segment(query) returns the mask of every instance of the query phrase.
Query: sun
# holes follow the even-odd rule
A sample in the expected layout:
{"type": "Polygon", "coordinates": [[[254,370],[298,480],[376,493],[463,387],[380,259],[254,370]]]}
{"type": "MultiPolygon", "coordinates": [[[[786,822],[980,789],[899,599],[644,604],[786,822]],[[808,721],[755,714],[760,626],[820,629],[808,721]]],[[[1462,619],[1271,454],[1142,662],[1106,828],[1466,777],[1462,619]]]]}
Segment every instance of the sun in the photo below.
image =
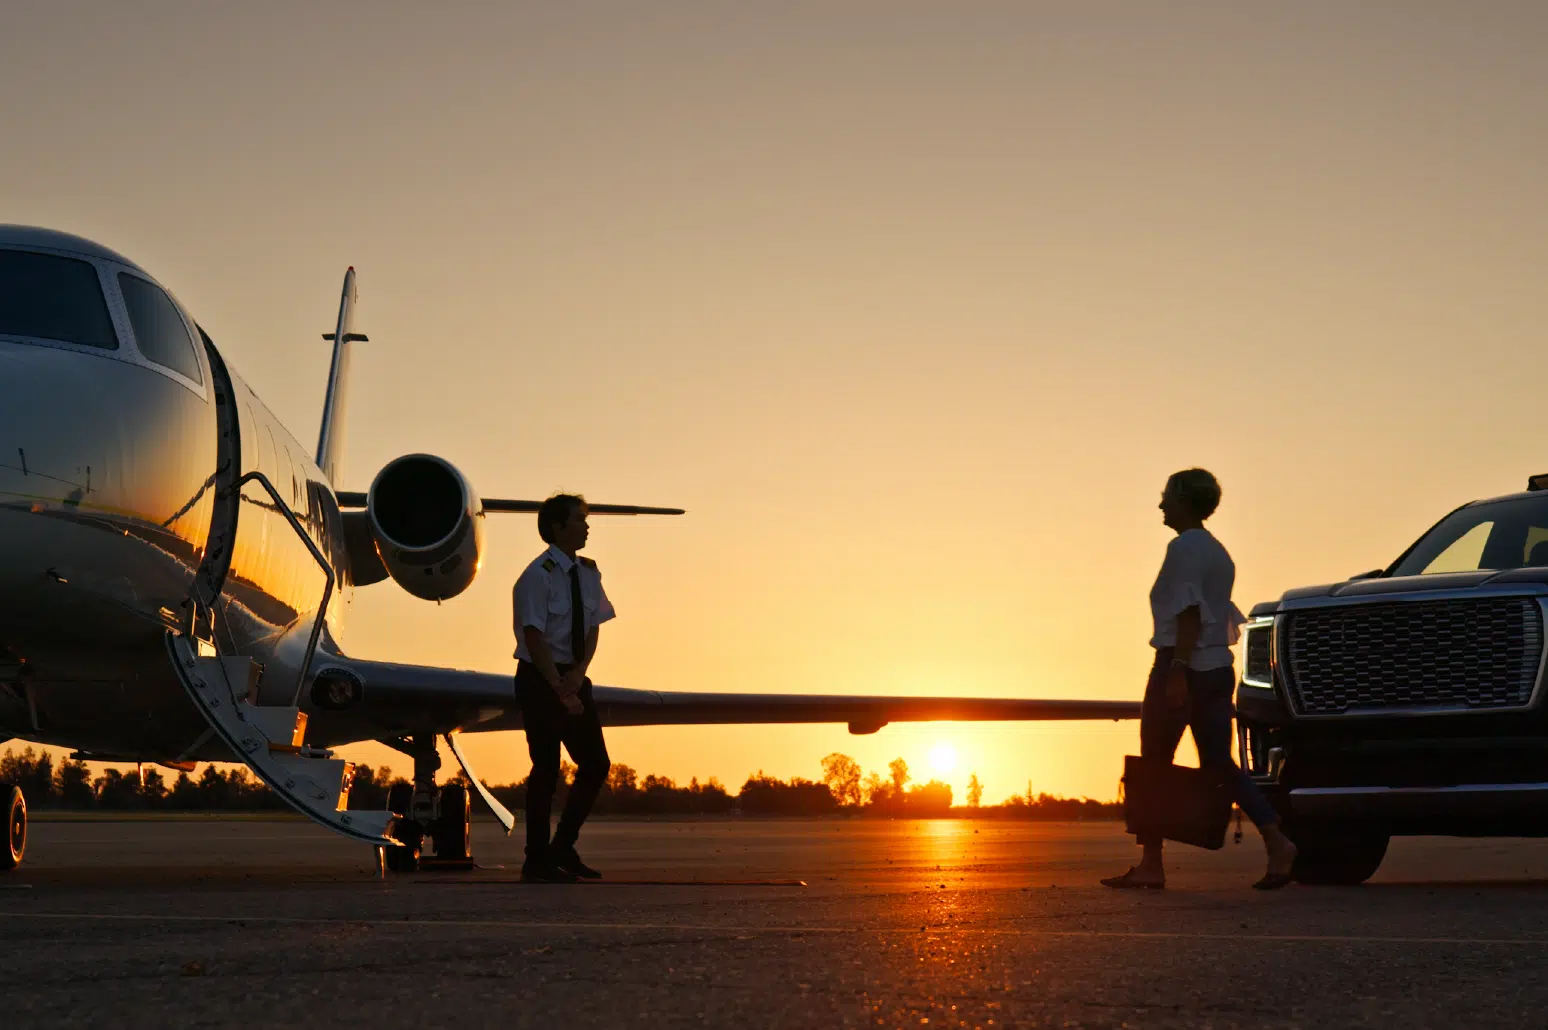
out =
{"type": "Polygon", "coordinates": [[[955,770],[958,756],[954,746],[946,742],[939,742],[932,748],[929,758],[932,771],[937,774],[948,775],[955,770]]]}

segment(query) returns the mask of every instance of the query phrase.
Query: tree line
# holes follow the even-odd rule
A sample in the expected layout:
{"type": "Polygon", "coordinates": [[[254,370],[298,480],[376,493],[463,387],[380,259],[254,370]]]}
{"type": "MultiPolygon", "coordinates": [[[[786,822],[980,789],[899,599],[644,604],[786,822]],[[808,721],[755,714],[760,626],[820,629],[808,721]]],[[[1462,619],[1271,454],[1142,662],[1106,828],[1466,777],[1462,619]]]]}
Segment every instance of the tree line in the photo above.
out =
{"type": "MultiPolygon", "coordinates": [[[[715,777],[681,786],[669,777],[639,774],[626,764],[614,763],[593,810],[600,815],[682,815],[819,816],[839,813],[865,816],[928,818],[952,815],[1059,820],[1122,818],[1122,804],[1027,793],[993,806],[982,805],[983,786],[975,773],[968,782],[964,806],[953,807],[953,787],[936,779],[914,784],[906,762],[899,757],[889,764],[886,776],[865,772],[853,758],[835,752],[822,760],[822,780],[779,779],[760,772],[750,775],[734,795],[715,777]]],[[[84,762],[67,759],[56,764],[52,756],[29,747],[19,753],[8,748],[0,758],[0,783],[20,785],[31,808],[76,810],[243,811],[287,810],[288,805],[240,765],[225,770],[207,763],[196,777],[183,770],[171,781],[158,767],[144,766],[138,774],[107,767],[94,778],[84,762]]],[[[348,801],[350,809],[383,809],[392,786],[408,782],[389,768],[357,763],[348,801]]],[[[513,811],[525,808],[527,781],[490,787],[495,797],[513,811]]],[[[575,768],[564,762],[556,805],[561,807],[575,768]]],[[[452,782],[466,782],[459,772],[452,782]]]]}

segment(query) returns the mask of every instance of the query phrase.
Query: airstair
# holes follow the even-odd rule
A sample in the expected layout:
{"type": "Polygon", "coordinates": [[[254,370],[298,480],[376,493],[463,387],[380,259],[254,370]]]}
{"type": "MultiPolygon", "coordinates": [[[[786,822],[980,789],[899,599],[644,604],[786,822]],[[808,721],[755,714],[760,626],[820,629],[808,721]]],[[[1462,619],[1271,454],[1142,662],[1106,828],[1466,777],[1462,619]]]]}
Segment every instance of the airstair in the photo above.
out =
{"type": "Polygon", "coordinates": [[[263,668],[249,656],[214,654],[215,648],[198,638],[197,627],[213,615],[214,597],[201,603],[197,591],[190,601],[190,615],[182,631],[167,631],[166,644],[179,680],[216,735],[266,784],[295,809],[333,831],[379,848],[398,845],[393,836],[395,816],[391,811],[346,810],[354,772],[353,763],[334,757],[333,751],[304,744],[307,716],[298,705],[336,581],[332,567],[267,477],[254,470],[235,483],[236,490],[253,481],[267,492],[275,507],[306,546],[326,579],[298,672],[295,689],[287,703],[262,703],[258,687],[263,668]]]}

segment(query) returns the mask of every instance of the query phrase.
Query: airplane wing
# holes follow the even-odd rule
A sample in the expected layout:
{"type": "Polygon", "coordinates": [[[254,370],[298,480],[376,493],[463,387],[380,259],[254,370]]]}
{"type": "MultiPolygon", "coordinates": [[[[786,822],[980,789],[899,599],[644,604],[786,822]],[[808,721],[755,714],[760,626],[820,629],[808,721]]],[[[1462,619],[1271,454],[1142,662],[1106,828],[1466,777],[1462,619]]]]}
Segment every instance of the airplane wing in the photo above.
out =
{"type": "MultiPolygon", "coordinates": [[[[1140,718],[1140,701],[792,694],[748,694],[724,692],[669,692],[596,685],[593,693],[603,726],[841,723],[857,734],[872,733],[891,722],[972,721],[1124,720],[1140,718]]],[[[364,687],[358,703],[340,712],[319,711],[311,716],[309,739],[315,734],[324,746],[395,736],[512,730],[522,728],[511,675],[367,661],[319,654],[315,667],[319,675],[330,669],[347,671],[359,679],[364,687]]]]}
{"type": "MultiPolygon", "coordinates": [[[[602,504],[587,502],[587,510],[593,514],[630,515],[680,515],[685,513],[685,509],[631,505],[602,504]]],[[[542,501],[486,498],[481,501],[484,513],[537,513],[542,501]]],[[[340,491],[336,495],[340,507],[346,509],[362,509],[366,507],[368,496],[366,492],[340,491]]]]}

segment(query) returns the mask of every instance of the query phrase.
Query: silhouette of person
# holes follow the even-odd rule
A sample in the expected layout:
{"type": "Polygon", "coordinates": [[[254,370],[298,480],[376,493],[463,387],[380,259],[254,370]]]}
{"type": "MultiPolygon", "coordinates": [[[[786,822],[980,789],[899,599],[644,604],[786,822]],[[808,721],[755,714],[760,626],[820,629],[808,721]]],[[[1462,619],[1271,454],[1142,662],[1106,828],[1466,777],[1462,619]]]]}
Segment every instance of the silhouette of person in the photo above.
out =
{"type": "Polygon", "coordinates": [[[560,493],[543,502],[537,515],[538,531],[549,547],[526,567],[513,588],[514,628],[517,639],[515,686],[532,764],[527,786],[525,858],[521,874],[522,881],[565,882],[602,876],[582,861],[576,849],[579,832],[609,771],[610,762],[586,671],[596,651],[600,624],[616,616],[603,588],[597,563],[576,553],[586,545],[589,529],[584,498],[560,493]],[[558,781],[561,742],[578,768],[556,831],[549,841],[550,815],[558,781]]]}
{"type": "MultiPolygon", "coordinates": [[[[1217,509],[1222,492],[1215,476],[1197,467],[1173,474],[1168,480],[1160,504],[1164,524],[1176,532],[1150,594],[1155,658],[1144,695],[1141,725],[1141,756],[1170,763],[1185,727],[1191,729],[1202,766],[1230,767],[1237,803],[1260,830],[1267,854],[1267,871],[1253,887],[1272,890],[1290,883],[1296,848],[1280,827],[1278,815],[1245,771],[1236,766],[1231,753],[1234,677],[1231,645],[1237,641],[1243,617],[1230,598],[1236,569],[1226,549],[1202,524],[1217,509]]],[[[1160,888],[1166,885],[1160,837],[1141,837],[1142,861],[1122,875],[1103,879],[1101,883],[1114,888],[1160,888]]]]}

